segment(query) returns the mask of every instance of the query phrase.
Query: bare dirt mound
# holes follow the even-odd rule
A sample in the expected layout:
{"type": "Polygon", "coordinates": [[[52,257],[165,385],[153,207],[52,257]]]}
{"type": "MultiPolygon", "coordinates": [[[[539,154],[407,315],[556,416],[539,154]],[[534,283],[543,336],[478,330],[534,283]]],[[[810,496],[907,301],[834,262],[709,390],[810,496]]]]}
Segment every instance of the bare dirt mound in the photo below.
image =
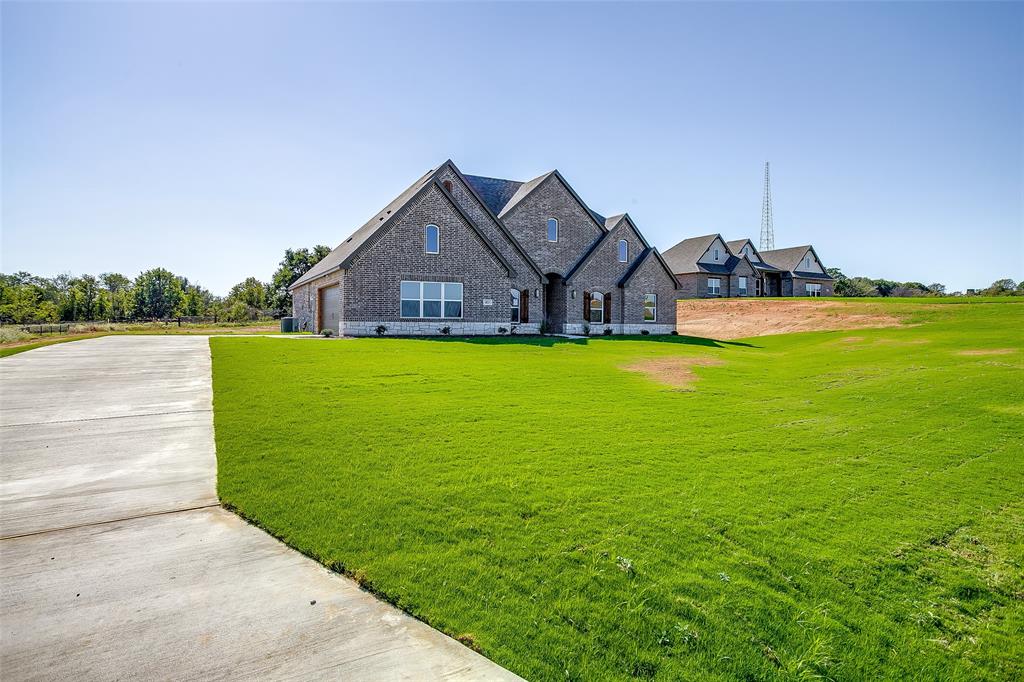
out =
{"type": "Polygon", "coordinates": [[[901,324],[900,317],[845,303],[807,299],[776,300],[754,299],[696,299],[677,301],[677,331],[684,335],[723,339],[730,339],[808,331],[824,331],[897,326],[901,324]]]}
{"type": "Polygon", "coordinates": [[[721,360],[707,357],[668,357],[666,358],[652,358],[640,360],[622,368],[628,371],[643,373],[651,380],[682,390],[692,390],[692,384],[697,378],[691,369],[695,366],[715,366],[724,364],[721,360]]]}

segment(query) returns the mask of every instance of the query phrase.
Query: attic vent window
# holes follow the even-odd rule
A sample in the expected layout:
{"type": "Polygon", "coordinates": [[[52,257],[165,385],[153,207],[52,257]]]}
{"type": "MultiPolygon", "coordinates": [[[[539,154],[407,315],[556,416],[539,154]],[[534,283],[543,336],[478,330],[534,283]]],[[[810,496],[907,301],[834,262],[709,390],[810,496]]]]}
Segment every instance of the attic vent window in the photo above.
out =
{"type": "Polygon", "coordinates": [[[719,259],[720,253],[718,248],[714,248],[714,260],[715,262],[719,261],[719,259]]]}
{"type": "Polygon", "coordinates": [[[451,192],[452,192],[453,186],[451,181],[449,180],[444,180],[442,184],[446,191],[451,192]]]}

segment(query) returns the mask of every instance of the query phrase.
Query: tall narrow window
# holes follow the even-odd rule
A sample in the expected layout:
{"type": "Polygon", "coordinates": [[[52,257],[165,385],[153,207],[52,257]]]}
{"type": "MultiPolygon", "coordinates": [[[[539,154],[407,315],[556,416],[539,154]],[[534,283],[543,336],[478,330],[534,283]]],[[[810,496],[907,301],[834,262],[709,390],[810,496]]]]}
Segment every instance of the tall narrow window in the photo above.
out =
{"type": "Polygon", "coordinates": [[[511,314],[510,318],[511,322],[516,323],[520,322],[520,314],[521,292],[516,289],[510,289],[510,295],[511,299],[510,303],[511,307],[511,314]]]}
{"type": "Polygon", "coordinates": [[[591,295],[590,304],[590,322],[594,324],[604,324],[604,295],[600,293],[596,292],[591,295]]]}
{"type": "Polygon", "coordinates": [[[439,227],[433,224],[428,224],[425,229],[425,252],[429,254],[439,254],[439,227]]]}
{"type": "Polygon", "coordinates": [[[643,322],[655,322],[657,318],[657,294],[644,294],[644,301],[643,322]]]}
{"type": "Polygon", "coordinates": [[[738,288],[740,296],[746,296],[748,292],[747,287],[747,278],[742,276],[738,278],[738,288]]]}
{"type": "Polygon", "coordinates": [[[449,180],[444,180],[442,184],[443,186],[449,193],[452,192],[453,186],[451,181],[449,180]]]}
{"type": "Polygon", "coordinates": [[[809,269],[810,265],[810,257],[809,255],[805,257],[804,265],[805,269],[809,269]]]}
{"type": "Polygon", "coordinates": [[[551,242],[558,242],[558,220],[555,218],[549,218],[547,222],[547,240],[551,242]]]}
{"type": "Polygon", "coordinates": [[[618,261],[623,263],[628,262],[628,242],[624,239],[618,241],[618,261]]]}
{"type": "Polygon", "coordinates": [[[718,263],[720,256],[720,252],[718,248],[714,248],[714,261],[718,263]]]}

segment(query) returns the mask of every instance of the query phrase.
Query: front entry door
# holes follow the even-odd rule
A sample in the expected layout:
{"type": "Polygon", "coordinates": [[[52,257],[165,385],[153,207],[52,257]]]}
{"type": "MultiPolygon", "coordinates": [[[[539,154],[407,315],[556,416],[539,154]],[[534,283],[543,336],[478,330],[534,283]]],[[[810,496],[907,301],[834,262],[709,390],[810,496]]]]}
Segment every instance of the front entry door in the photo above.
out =
{"type": "Polygon", "coordinates": [[[318,326],[317,331],[321,332],[325,329],[330,329],[337,335],[340,331],[340,308],[341,304],[340,295],[340,287],[336,285],[319,289],[318,314],[318,326]]]}

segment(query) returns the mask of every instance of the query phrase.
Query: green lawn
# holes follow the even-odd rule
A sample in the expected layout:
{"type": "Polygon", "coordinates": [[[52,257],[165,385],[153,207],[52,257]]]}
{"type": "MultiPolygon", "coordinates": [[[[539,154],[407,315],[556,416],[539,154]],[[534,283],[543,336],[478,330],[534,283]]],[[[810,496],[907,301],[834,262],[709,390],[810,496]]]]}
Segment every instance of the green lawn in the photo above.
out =
{"type": "Polygon", "coordinates": [[[212,339],[219,492],[224,503],[279,537],[528,679],[1015,679],[1024,675],[1024,303],[1008,302],[956,305],[886,302],[912,323],[900,328],[763,337],[732,343],[687,338],[559,340],[344,340],[212,339]],[[699,379],[690,391],[674,390],[622,366],[665,356],[708,356],[724,364],[694,368],[699,379]]]}

